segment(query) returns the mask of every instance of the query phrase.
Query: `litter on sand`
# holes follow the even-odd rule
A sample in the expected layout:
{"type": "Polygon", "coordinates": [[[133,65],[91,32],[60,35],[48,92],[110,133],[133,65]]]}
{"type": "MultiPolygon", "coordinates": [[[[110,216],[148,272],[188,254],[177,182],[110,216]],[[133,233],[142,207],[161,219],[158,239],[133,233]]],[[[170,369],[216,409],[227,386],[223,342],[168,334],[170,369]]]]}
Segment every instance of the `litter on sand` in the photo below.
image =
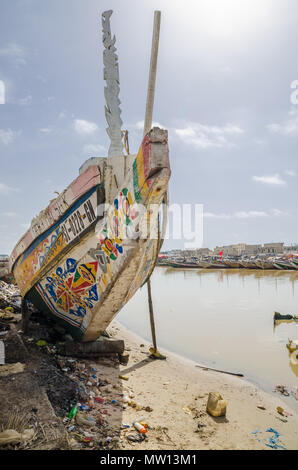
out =
{"type": "Polygon", "coordinates": [[[259,435],[260,432],[258,428],[251,433],[254,434],[257,441],[275,450],[282,449],[282,450],[286,450],[286,448],[285,447],[281,445],[279,437],[280,437],[280,433],[271,427],[266,430],[266,433],[270,433],[274,434],[268,439],[260,439],[258,435],[259,435]]]}

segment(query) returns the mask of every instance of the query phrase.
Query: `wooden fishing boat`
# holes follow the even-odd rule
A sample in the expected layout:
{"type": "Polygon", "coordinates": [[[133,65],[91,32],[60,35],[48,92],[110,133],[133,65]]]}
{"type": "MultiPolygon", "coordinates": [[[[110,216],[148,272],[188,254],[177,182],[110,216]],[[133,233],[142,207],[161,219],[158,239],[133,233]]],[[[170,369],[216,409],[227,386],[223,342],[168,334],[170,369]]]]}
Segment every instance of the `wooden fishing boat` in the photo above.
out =
{"type": "Polygon", "coordinates": [[[255,261],[256,260],[250,259],[242,259],[244,260],[240,260],[240,265],[247,269],[257,269],[259,268],[255,261]]]}
{"type": "Polygon", "coordinates": [[[228,258],[224,259],[224,262],[228,268],[232,268],[236,269],[242,267],[239,262],[239,261],[231,259],[226,259],[228,258]]]}
{"type": "Polygon", "coordinates": [[[275,269],[274,265],[272,261],[268,259],[257,259],[256,261],[255,259],[255,264],[261,269],[266,270],[275,269]]]}
{"type": "MultiPolygon", "coordinates": [[[[144,130],[144,136],[137,155],[124,154],[122,123],[120,114],[118,58],[116,54],[115,39],[111,34],[110,23],[111,10],[103,13],[102,17],[104,52],[104,77],[106,81],[105,95],[106,101],[105,113],[108,124],[107,132],[111,141],[108,158],[91,158],[83,164],[76,179],[32,221],[29,229],[16,245],[10,257],[10,267],[23,297],[34,304],[38,309],[54,318],[64,326],[76,340],[85,341],[96,340],[119,311],[150,276],[154,268],[161,245],[166,221],[164,216],[161,228],[159,210],[162,205],[166,214],[166,199],[170,172],[167,131],[156,127],[151,129],[150,117],[144,130]]],[[[151,98],[151,118],[153,103],[151,98]]]]}
{"type": "Polygon", "coordinates": [[[187,269],[191,269],[193,268],[197,269],[199,268],[199,264],[196,262],[188,261],[184,261],[178,262],[180,261],[174,261],[168,260],[162,263],[174,268],[187,269]]]}
{"type": "Polygon", "coordinates": [[[292,265],[294,269],[298,270],[298,258],[296,257],[294,258],[289,260],[290,264],[292,265]]]}
{"type": "Polygon", "coordinates": [[[295,269],[293,265],[286,259],[278,258],[274,260],[273,263],[276,268],[280,270],[293,270],[295,269]]]}

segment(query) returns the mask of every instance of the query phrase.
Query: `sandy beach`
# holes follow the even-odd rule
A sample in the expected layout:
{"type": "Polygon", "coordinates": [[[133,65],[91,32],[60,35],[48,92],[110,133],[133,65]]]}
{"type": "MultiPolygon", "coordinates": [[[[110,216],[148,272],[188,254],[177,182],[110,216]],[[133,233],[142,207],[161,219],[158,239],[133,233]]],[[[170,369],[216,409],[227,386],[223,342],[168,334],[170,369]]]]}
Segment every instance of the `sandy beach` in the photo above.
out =
{"type": "MultiPolygon", "coordinates": [[[[194,362],[163,350],[159,350],[167,356],[167,360],[152,360],[147,357],[150,344],[128,330],[118,322],[114,321],[108,330],[112,337],[124,339],[127,352],[130,356],[128,366],[120,366],[120,373],[129,379],[123,381],[123,394],[132,396],[132,400],[144,407],[152,407],[152,412],[138,411],[127,404],[123,410],[122,423],[130,423],[143,418],[148,425],[147,438],[141,443],[132,443],[124,437],[130,430],[123,429],[121,436],[121,447],[125,449],[153,450],[160,449],[192,449],[217,450],[272,449],[263,442],[270,443],[269,438],[275,435],[266,431],[271,428],[280,434],[278,445],[287,449],[298,450],[298,415],[288,407],[286,399],[278,393],[268,394],[241,378],[198,368],[194,362]],[[206,413],[206,406],[208,395],[211,391],[220,393],[228,403],[226,417],[215,418],[206,413]],[[289,412],[290,416],[281,416],[277,411],[278,406],[289,412]]],[[[108,367],[103,373],[109,374],[108,367]]]]}

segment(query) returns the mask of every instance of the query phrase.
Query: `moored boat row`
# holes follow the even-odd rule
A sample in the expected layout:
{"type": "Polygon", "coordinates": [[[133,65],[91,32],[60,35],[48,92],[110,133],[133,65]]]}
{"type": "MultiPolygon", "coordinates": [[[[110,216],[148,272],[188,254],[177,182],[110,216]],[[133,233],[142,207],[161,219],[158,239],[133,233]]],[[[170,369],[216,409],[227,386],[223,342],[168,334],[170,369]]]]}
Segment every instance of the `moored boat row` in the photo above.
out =
{"type": "Polygon", "coordinates": [[[230,258],[232,257],[223,258],[219,256],[208,256],[200,258],[193,257],[189,259],[181,257],[177,258],[168,257],[164,255],[158,259],[158,265],[163,266],[169,266],[175,268],[197,268],[206,269],[243,269],[276,270],[298,270],[298,255],[284,256],[274,256],[266,257],[262,256],[246,257],[248,256],[230,258]]]}

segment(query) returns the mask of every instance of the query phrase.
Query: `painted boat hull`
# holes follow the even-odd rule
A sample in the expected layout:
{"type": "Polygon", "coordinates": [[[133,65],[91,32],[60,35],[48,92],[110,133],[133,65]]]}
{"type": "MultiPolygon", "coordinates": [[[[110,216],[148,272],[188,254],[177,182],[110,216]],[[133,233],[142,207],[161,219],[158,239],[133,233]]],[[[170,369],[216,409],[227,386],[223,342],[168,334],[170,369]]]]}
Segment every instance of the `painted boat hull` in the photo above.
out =
{"type": "MultiPolygon", "coordinates": [[[[170,170],[168,154],[167,131],[154,128],[144,139],[137,156],[133,159],[123,181],[115,191],[111,191],[115,173],[110,171],[110,166],[106,165],[104,177],[99,170],[97,177],[93,178],[91,188],[76,198],[72,205],[47,230],[35,237],[31,243],[32,233],[26,233],[14,250],[11,256],[12,271],[24,297],[65,327],[75,340],[86,341],[96,340],[120,310],[146,280],[154,268],[161,245],[158,223],[158,210],[162,203],[167,192],[170,170]],[[27,241],[28,246],[21,252],[27,241]]],[[[95,168],[90,167],[86,171],[95,175],[95,168]]],[[[116,166],[121,164],[125,157],[119,157],[116,166]]]]}
{"type": "Polygon", "coordinates": [[[295,268],[289,263],[290,264],[279,262],[274,262],[274,265],[277,269],[282,270],[292,270],[295,268]]]}
{"type": "Polygon", "coordinates": [[[195,263],[189,263],[185,262],[178,263],[180,262],[165,262],[167,263],[163,263],[163,265],[167,265],[173,267],[173,268],[192,269],[199,269],[199,265],[195,263]]]}
{"type": "Polygon", "coordinates": [[[258,267],[254,261],[241,261],[240,263],[244,268],[249,269],[258,269],[258,267]]]}
{"type": "Polygon", "coordinates": [[[294,260],[291,260],[290,262],[294,269],[298,270],[298,261],[294,260]]]}

